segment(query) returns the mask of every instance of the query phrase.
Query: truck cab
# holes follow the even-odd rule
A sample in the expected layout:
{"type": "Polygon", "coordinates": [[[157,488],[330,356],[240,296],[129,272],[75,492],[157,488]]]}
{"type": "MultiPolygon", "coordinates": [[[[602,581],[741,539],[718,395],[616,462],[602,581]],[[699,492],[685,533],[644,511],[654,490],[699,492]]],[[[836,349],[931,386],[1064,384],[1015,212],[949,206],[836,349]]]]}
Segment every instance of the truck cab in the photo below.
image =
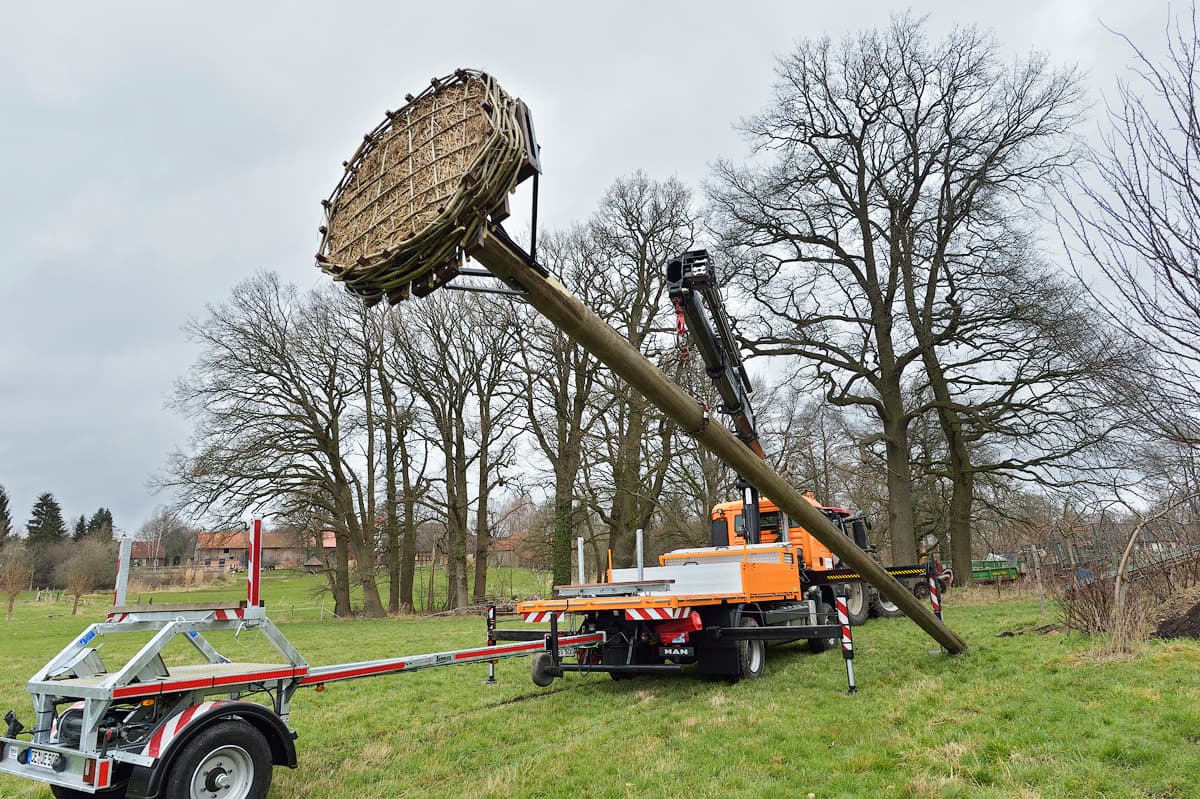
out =
{"type": "MultiPolygon", "coordinates": [[[[759,502],[759,542],[763,544],[785,542],[793,544],[802,555],[803,567],[816,571],[834,569],[838,560],[829,549],[802,527],[793,523],[770,499],[762,498],[759,502]]],[[[711,545],[715,547],[722,546],[742,546],[748,543],[744,535],[743,506],[742,501],[730,501],[714,505],[711,515],[711,545]]],[[[819,509],[839,527],[846,529],[841,522],[851,518],[850,512],[841,508],[822,506],[809,491],[804,497],[808,502],[819,509]]]]}

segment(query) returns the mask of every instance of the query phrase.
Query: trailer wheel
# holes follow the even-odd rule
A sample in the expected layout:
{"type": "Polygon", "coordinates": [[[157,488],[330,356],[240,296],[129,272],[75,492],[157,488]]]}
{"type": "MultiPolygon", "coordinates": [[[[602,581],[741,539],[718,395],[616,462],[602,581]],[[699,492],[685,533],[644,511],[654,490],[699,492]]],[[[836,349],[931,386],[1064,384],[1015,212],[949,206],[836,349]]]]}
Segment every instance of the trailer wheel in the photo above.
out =
{"type": "Polygon", "coordinates": [[[875,597],[874,603],[876,612],[878,616],[886,618],[893,618],[903,616],[904,612],[893,602],[880,594],[875,597]]]}
{"type": "Polygon", "coordinates": [[[555,676],[550,670],[553,665],[553,659],[550,653],[546,652],[540,652],[533,656],[531,663],[531,671],[532,681],[539,687],[546,687],[552,684],[555,676]]]}
{"type": "MultiPolygon", "coordinates": [[[[737,641],[738,655],[738,679],[758,679],[764,674],[765,670],[766,647],[764,639],[749,639],[737,641]]],[[[747,628],[756,628],[760,626],[757,620],[751,616],[743,615],[738,627],[747,628]]]]}
{"type": "Polygon", "coordinates": [[[863,582],[851,582],[846,585],[846,604],[849,623],[853,626],[860,626],[868,620],[870,605],[868,598],[868,590],[863,582]]]}
{"type": "Polygon", "coordinates": [[[262,734],[245,721],[231,719],[216,723],[203,730],[193,739],[187,742],[173,763],[167,776],[164,799],[264,799],[270,786],[272,775],[272,757],[270,747],[262,734]]]}

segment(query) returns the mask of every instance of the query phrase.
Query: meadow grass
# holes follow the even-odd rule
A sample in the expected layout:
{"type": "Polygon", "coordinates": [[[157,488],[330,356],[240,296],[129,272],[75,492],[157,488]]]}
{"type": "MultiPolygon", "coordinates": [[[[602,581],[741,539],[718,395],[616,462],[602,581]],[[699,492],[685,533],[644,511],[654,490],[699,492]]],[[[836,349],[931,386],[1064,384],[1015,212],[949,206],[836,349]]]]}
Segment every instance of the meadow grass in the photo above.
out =
{"type": "MultiPolygon", "coordinates": [[[[969,642],[969,653],[954,657],[931,653],[934,643],[905,619],[875,620],[856,631],[859,694],[846,696],[844,667],[837,651],[814,656],[798,646],[771,647],[764,679],[732,685],[702,681],[691,675],[611,681],[606,675],[570,675],[541,690],[530,683],[527,658],[500,662],[497,684],[484,686],[485,666],[476,665],[332,684],[322,693],[303,689],[293,701],[291,722],[299,734],[300,769],[276,771],[271,797],[529,796],[534,797],[1139,797],[1162,799],[1200,798],[1200,642],[1150,641],[1135,657],[1099,658],[1094,642],[1080,636],[1036,631],[1055,620],[1040,613],[1037,601],[976,595],[956,605],[953,591],[948,597],[947,622],[969,642]]],[[[476,646],[486,637],[481,618],[418,618],[342,621],[286,621],[289,596],[311,603],[312,578],[272,576],[263,587],[269,611],[299,650],[315,665],[476,646]]],[[[21,602],[15,619],[0,624],[0,707],[30,716],[23,681],[89,621],[86,609],[74,620],[67,605],[21,602]]],[[[254,635],[213,637],[217,647],[236,660],[262,658],[264,646],[254,635]]],[[[45,787],[0,776],[0,797],[49,797],[45,787]]]]}

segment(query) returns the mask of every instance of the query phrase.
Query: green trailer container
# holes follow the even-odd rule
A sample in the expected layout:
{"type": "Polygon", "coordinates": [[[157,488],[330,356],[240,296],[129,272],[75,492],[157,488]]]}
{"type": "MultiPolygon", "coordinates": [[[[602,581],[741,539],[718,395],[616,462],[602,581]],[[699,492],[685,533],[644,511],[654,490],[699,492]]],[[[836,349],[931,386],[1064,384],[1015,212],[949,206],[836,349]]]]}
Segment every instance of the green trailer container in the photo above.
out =
{"type": "Polygon", "coordinates": [[[972,562],[972,580],[976,582],[991,582],[999,580],[1015,580],[1019,573],[1018,565],[1010,561],[998,560],[977,560],[972,562]]]}

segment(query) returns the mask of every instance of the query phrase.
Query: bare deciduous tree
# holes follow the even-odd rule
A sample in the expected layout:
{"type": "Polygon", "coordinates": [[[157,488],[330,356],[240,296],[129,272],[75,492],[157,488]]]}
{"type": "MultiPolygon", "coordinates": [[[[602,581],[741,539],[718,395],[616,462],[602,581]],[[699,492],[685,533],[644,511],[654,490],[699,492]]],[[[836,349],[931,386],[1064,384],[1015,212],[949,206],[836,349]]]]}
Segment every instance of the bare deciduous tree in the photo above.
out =
{"type": "MultiPolygon", "coordinates": [[[[613,182],[587,228],[596,255],[594,272],[583,276],[594,310],[631,344],[652,358],[658,357],[666,328],[665,266],[669,258],[692,245],[696,221],[689,190],[677,180],[655,181],[639,173],[613,182]]],[[[615,402],[608,403],[606,412],[600,416],[591,438],[604,457],[588,466],[592,510],[600,516],[607,528],[615,566],[631,565],[634,557],[634,530],[649,527],[672,456],[674,426],[646,400],[608,372],[600,372],[603,385],[615,402]]]]}
{"type": "Polygon", "coordinates": [[[1108,108],[1108,129],[1091,159],[1094,177],[1082,176],[1071,186],[1070,212],[1061,225],[1075,258],[1076,269],[1093,290],[1093,299],[1145,348],[1147,367],[1118,388],[1136,408],[1136,416],[1165,438],[1190,447],[1200,446],[1200,168],[1200,121],[1195,102],[1200,89],[1200,40],[1194,6],[1189,19],[1176,18],[1169,29],[1167,58],[1158,63],[1126,37],[1134,61],[1130,79],[1120,82],[1116,99],[1108,108]],[[1092,277],[1097,266],[1108,280],[1098,285],[1092,277]]]}
{"type": "Polygon", "coordinates": [[[507,383],[515,378],[512,362],[515,358],[514,318],[506,305],[441,291],[419,302],[396,310],[403,320],[393,328],[395,355],[403,361],[397,372],[410,391],[421,398],[424,412],[428,413],[444,463],[444,492],[447,529],[449,598],[450,607],[463,607],[468,603],[467,554],[468,523],[472,496],[470,477],[473,469],[477,480],[474,495],[477,517],[476,574],[476,592],[486,590],[487,546],[487,502],[509,462],[514,431],[510,422],[518,400],[507,383]]]}
{"type": "MultiPolygon", "coordinates": [[[[594,357],[531,309],[521,308],[522,320],[517,329],[521,340],[519,353],[524,383],[522,390],[530,433],[536,445],[547,461],[553,479],[552,510],[553,527],[550,538],[550,563],[554,584],[570,584],[572,571],[572,539],[581,523],[577,485],[585,452],[584,441],[609,398],[598,394],[597,385],[600,366],[594,357]]],[[[584,302],[588,302],[587,292],[597,265],[597,257],[586,229],[578,227],[563,233],[544,236],[539,251],[540,261],[584,302]]]]}
{"type": "MultiPolygon", "coordinates": [[[[940,374],[939,351],[964,343],[959,318],[971,310],[961,293],[968,278],[1008,249],[1012,222],[1037,188],[1073,159],[1068,133],[1078,116],[1080,87],[1074,71],[1055,72],[1040,55],[1014,65],[1005,64],[993,39],[973,29],[957,29],[939,43],[928,42],[922,21],[903,15],[884,30],[861,33],[836,46],[827,39],[804,42],[779,64],[775,101],[768,110],[742,124],[762,159],[747,169],[721,162],[711,194],[721,232],[741,267],[737,281],[762,315],[740,325],[752,353],[791,356],[823,382],[827,400],[836,406],[857,407],[875,417],[885,453],[889,525],[895,557],[903,562],[916,559],[909,425],[919,414],[961,407],[965,397],[953,396],[940,374]],[[939,384],[931,406],[914,408],[905,403],[912,382],[939,384]]],[[[953,420],[942,413],[943,430],[956,457],[966,452],[953,420]]],[[[954,469],[968,495],[970,468],[954,469]]],[[[969,529],[961,530],[969,554],[969,529]]]]}
{"type": "Polygon", "coordinates": [[[363,587],[364,615],[378,616],[384,613],[374,575],[375,531],[368,507],[372,492],[364,488],[356,468],[354,409],[362,403],[365,357],[347,337],[346,317],[352,299],[331,288],[302,297],[272,274],[262,273],[239,285],[227,302],[209,307],[206,317],[188,324],[188,332],[202,348],[197,362],[176,387],[175,406],[197,419],[193,453],[176,453],[162,483],[179,491],[183,503],[197,512],[230,522],[253,509],[273,506],[286,515],[293,500],[320,516],[338,535],[338,555],[334,583],[335,613],[350,616],[350,562],[355,563],[355,578],[363,587]]]}
{"type": "Polygon", "coordinates": [[[82,595],[92,592],[105,583],[110,583],[115,575],[116,546],[112,539],[104,541],[95,536],[87,536],[83,540],[64,545],[69,553],[56,567],[55,574],[57,581],[73,598],[72,615],[76,615],[82,595]]]}

